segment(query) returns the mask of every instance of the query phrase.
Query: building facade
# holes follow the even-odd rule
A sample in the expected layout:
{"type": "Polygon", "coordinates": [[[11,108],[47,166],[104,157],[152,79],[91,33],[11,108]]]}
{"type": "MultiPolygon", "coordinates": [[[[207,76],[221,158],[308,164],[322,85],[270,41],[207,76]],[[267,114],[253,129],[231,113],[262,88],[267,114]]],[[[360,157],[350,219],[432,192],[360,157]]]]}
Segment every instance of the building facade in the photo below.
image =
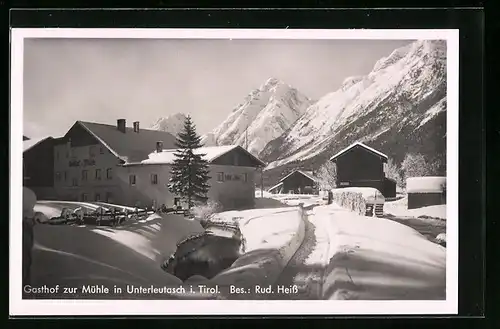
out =
{"type": "MultiPolygon", "coordinates": [[[[46,194],[38,199],[46,199],[88,202],[99,201],[122,205],[148,207],[154,205],[172,207],[178,198],[167,191],[173,157],[175,152],[175,137],[167,132],[139,128],[139,123],[135,121],[133,127],[127,127],[124,119],[118,119],[116,126],[89,122],[77,121],[62,138],[50,139],[51,143],[44,147],[40,144],[29,153],[25,153],[25,177],[30,176],[26,169],[40,167],[34,176],[39,180],[44,180],[46,185],[52,184],[50,195],[46,194]],[[40,166],[41,158],[47,160],[48,165],[40,166]]],[[[232,209],[252,207],[255,200],[255,187],[263,162],[258,159],[239,146],[222,146],[197,149],[201,152],[206,152],[210,167],[210,188],[208,198],[217,201],[226,209],[232,209]]]]}
{"type": "MultiPolygon", "coordinates": [[[[259,168],[265,164],[239,146],[222,146],[218,147],[209,147],[197,149],[200,154],[206,154],[206,158],[209,163],[210,177],[208,183],[210,187],[207,197],[211,200],[218,202],[225,210],[251,208],[255,203],[255,186],[260,174],[259,168]]],[[[122,166],[123,170],[118,173],[120,181],[129,182],[127,197],[123,202],[129,204],[149,205],[154,204],[158,206],[164,205],[168,207],[173,206],[177,197],[168,191],[168,185],[171,175],[171,166],[174,159],[173,150],[164,150],[152,154],[149,160],[133,163],[127,163],[122,166]]]]}
{"type": "Polygon", "coordinates": [[[362,143],[357,142],[342,150],[329,159],[336,164],[336,169],[337,173],[336,184],[338,188],[347,187],[372,187],[378,190],[387,198],[391,198],[396,196],[396,185],[395,181],[390,179],[385,176],[385,166],[388,156],[362,143]]]}
{"type": "Polygon", "coordinates": [[[23,185],[31,189],[36,194],[38,198],[45,199],[55,198],[57,196],[54,187],[54,159],[53,154],[54,146],[57,140],[51,137],[36,139],[28,139],[23,136],[23,185]]]}
{"type": "Polygon", "coordinates": [[[139,129],[139,125],[136,121],[133,128],[126,127],[126,120],[119,119],[116,126],[87,122],[77,121],[62,138],[59,138],[54,146],[53,157],[54,186],[58,199],[78,201],[101,201],[113,203],[119,203],[128,198],[129,188],[129,183],[121,179],[124,175],[119,173],[125,169],[121,165],[131,160],[141,160],[147,158],[147,154],[154,150],[158,142],[169,147],[174,147],[175,137],[167,132],[139,129]]]}

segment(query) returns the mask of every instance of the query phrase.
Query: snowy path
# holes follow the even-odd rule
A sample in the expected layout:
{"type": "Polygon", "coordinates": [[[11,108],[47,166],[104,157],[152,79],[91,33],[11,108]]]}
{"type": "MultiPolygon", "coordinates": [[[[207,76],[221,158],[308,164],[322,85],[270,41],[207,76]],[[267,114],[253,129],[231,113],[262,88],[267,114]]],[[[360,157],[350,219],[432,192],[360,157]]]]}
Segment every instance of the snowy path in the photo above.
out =
{"type": "Polygon", "coordinates": [[[306,217],[304,218],[305,228],[305,234],[303,242],[282,272],[275,285],[273,299],[284,300],[315,300],[322,299],[322,283],[323,283],[327,266],[330,243],[329,237],[326,230],[319,223],[315,224],[308,219],[314,204],[305,211],[306,217]],[[278,287],[285,287],[292,288],[291,293],[282,292],[278,294],[278,287]]]}

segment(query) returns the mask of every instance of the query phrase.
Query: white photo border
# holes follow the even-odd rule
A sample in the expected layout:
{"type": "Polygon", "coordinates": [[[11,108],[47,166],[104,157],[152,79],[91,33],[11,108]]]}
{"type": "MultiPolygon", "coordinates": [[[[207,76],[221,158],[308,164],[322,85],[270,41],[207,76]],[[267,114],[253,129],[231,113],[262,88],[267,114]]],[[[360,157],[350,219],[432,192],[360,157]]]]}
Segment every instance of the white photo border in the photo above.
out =
{"type": "Polygon", "coordinates": [[[332,30],[322,29],[96,29],[50,28],[11,28],[11,100],[10,123],[11,130],[10,151],[10,169],[9,296],[9,312],[11,316],[147,315],[332,315],[419,315],[423,314],[444,315],[458,314],[458,161],[459,71],[459,29],[336,29],[332,30]],[[155,39],[294,39],[421,40],[447,40],[447,196],[446,301],[374,301],[296,300],[292,301],[246,300],[242,301],[224,300],[41,300],[22,300],[22,221],[17,219],[22,218],[22,142],[21,137],[23,130],[23,66],[25,38],[32,38],[155,39]]]}

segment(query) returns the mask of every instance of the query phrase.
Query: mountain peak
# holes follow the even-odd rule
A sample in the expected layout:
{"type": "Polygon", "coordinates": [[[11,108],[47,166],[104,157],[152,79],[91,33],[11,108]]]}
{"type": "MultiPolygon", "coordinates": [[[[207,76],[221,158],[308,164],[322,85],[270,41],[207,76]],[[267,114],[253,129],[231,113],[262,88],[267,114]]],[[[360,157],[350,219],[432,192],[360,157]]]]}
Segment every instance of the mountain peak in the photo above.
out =
{"type": "Polygon", "coordinates": [[[315,102],[283,135],[269,143],[260,154],[262,159],[269,163],[268,169],[325,160],[333,151],[346,146],[356,140],[369,140],[383,151],[388,151],[400,162],[404,157],[404,153],[408,148],[427,152],[432,158],[441,156],[444,145],[440,121],[434,124],[428,124],[433,120],[442,120],[446,111],[446,41],[438,40],[416,40],[396,49],[375,63],[372,71],[368,75],[347,77],[339,89],[328,93],[315,102]],[[435,137],[437,141],[433,150],[429,147],[420,147],[421,141],[427,135],[435,137]]]}
{"type": "Polygon", "coordinates": [[[203,142],[207,145],[224,145],[237,144],[248,148],[253,154],[258,155],[268,142],[278,137],[292,125],[306,110],[311,104],[309,98],[305,96],[298,91],[282,81],[276,78],[269,78],[260,88],[252,91],[244,100],[244,102],[235,107],[230,114],[227,119],[211,132],[204,136],[203,142]]]}
{"type": "Polygon", "coordinates": [[[279,86],[287,86],[290,88],[292,87],[281,80],[273,77],[272,77],[268,79],[267,79],[265,83],[259,88],[260,91],[264,91],[266,92],[271,90],[279,86]]]}
{"type": "Polygon", "coordinates": [[[164,117],[160,117],[155,123],[151,125],[151,129],[156,130],[165,131],[170,133],[176,135],[181,131],[184,125],[184,122],[186,118],[186,115],[182,113],[175,113],[164,117]]]}

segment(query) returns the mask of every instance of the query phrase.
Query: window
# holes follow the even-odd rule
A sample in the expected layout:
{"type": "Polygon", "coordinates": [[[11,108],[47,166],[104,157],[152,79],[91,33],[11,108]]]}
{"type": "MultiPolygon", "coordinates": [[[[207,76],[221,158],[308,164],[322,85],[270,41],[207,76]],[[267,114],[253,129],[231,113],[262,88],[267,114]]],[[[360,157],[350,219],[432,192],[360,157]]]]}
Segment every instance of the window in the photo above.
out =
{"type": "Polygon", "coordinates": [[[95,195],[95,201],[100,201],[100,195],[101,194],[97,193],[95,195]]]}
{"type": "Polygon", "coordinates": [[[217,172],[217,181],[220,182],[224,182],[224,174],[223,172],[219,172],[218,174],[217,172]]]}
{"type": "Polygon", "coordinates": [[[78,186],[78,182],[77,178],[73,178],[72,181],[72,186],[78,186]]]}
{"type": "Polygon", "coordinates": [[[231,181],[232,178],[230,174],[226,174],[225,176],[225,180],[227,181],[231,181]]]}
{"type": "Polygon", "coordinates": [[[243,176],[243,180],[244,182],[248,182],[248,173],[244,173],[243,176]]]}
{"type": "Polygon", "coordinates": [[[95,146],[90,146],[89,149],[89,156],[91,157],[95,157],[96,154],[95,153],[96,149],[95,151],[95,146]]]}
{"type": "Polygon", "coordinates": [[[108,168],[106,171],[106,178],[109,180],[113,179],[112,178],[112,168],[108,168]]]}
{"type": "Polygon", "coordinates": [[[238,181],[242,180],[241,179],[240,175],[234,175],[233,178],[233,180],[238,181]]]}
{"type": "Polygon", "coordinates": [[[130,175],[129,178],[129,184],[132,185],[136,185],[136,175],[130,175]]]}
{"type": "Polygon", "coordinates": [[[111,202],[112,200],[112,198],[113,196],[111,192],[106,192],[106,202],[111,202]]]}
{"type": "Polygon", "coordinates": [[[81,176],[82,181],[86,181],[88,177],[88,171],[86,170],[82,170],[82,178],[81,176]]]}
{"type": "Polygon", "coordinates": [[[61,173],[60,172],[56,172],[55,175],[55,179],[56,181],[60,181],[61,179],[61,173]]]}
{"type": "Polygon", "coordinates": [[[64,171],[64,180],[66,183],[67,180],[67,175],[68,177],[67,172],[68,171],[64,171]]]}
{"type": "Polygon", "coordinates": [[[100,154],[104,154],[104,147],[102,146],[100,146],[100,154]]]}
{"type": "Polygon", "coordinates": [[[81,201],[85,202],[88,201],[88,194],[84,193],[82,193],[81,197],[81,201]]]}
{"type": "Polygon", "coordinates": [[[101,169],[96,169],[95,172],[95,179],[97,180],[101,180],[101,169]]]}
{"type": "Polygon", "coordinates": [[[151,184],[156,185],[158,184],[158,175],[156,174],[151,174],[151,184]]]}

